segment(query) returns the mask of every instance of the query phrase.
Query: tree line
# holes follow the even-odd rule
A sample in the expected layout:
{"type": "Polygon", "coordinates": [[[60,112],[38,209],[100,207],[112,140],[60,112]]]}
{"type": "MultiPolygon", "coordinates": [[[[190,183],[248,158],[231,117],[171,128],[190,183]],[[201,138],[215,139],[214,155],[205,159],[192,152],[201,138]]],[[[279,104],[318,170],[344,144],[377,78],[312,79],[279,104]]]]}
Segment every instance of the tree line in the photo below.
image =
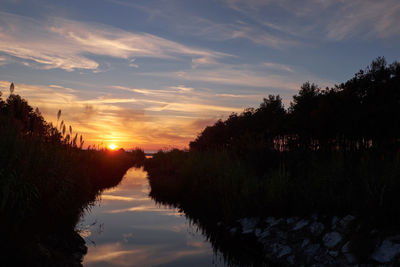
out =
{"type": "Polygon", "coordinates": [[[337,151],[360,151],[370,149],[380,149],[397,151],[400,143],[400,63],[396,61],[388,65],[384,57],[378,57],[367,68],[358,72],[349,80],[333,87],[322,89],[315,84],[307,82],[302,85],[298,93],[294,96],[289,108],[285,108],[279,95],[268,95],[257,109],[251,108],[246,109],[240,114],[233,113],[225,120],[218,120],[214,125],[206,127],[195,140],[190,143],[190,151],[222,151],[243,150],[251,143],[255,143],[264,148],[276,151],[320,151],[324,152],[337,151]]]}

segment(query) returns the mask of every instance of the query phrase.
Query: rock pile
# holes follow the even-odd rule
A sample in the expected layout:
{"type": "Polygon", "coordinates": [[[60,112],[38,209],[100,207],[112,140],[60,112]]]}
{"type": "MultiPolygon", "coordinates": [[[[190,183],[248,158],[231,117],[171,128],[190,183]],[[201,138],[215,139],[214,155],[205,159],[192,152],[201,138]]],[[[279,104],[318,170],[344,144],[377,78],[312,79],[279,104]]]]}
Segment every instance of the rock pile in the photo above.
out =
{"type": "Polygon", "coordinates": [[[359,264],[372,264],[370,265],[382,264],[386,266],[400,266],[400,235],[391,235],[380,233],[379,231],[365,227],[361,221],[351,214],[341,218],[336,216],[331,217],[314,215],[307,218],[292,217],[286,218],[281,218],[269,217],[263,220],[256,218],[245,218],[238,220],[236,224],[228,227],[231,235],[254,235],[263,246],[267,257],[275,262],[281,263],[285,265],[342,266],[355,266],[359,264]]]}

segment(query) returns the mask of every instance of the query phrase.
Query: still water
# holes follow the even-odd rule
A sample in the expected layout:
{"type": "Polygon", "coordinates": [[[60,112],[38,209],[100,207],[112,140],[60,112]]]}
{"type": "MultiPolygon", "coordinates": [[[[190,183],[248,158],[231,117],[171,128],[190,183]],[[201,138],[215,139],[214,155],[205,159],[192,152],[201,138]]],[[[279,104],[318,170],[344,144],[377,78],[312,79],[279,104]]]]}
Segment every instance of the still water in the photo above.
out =
{"type": "Polygon", "coordinates": [[[117,187],[103,192],[101,199],[85,216],[80,223],[80,228],[83,228],[82,234],[87,242],[88,252],[84,259],[83,266],[177,266],[224,266],[223,260],[213,252],[211,245],[199,231],[195,225],[190,224],[183,214],[176,209],[158,205],[148,196],[149,188],[147,174],[143,169],[132,168],[127,171],[122,181],[117,187]]]}

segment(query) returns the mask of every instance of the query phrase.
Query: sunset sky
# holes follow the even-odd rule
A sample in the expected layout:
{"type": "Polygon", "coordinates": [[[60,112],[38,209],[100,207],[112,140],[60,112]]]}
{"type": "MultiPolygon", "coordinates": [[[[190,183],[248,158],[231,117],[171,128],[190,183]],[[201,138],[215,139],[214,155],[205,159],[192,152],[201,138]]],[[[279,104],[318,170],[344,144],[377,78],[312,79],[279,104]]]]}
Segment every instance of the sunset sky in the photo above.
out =
{"type": "Polygon", "coordinates": [[[389,63],[400,58],[400,0],[354,0],[350,1],[330,0],[311,0],[299,1],[279,0],[114,0],[70,1],[52,0],[0,0],[0,88],[5,98],[11,81],[15,83],[15,92],[27,99],[32,106],[38,107],[47,120],[55,122],[58,109],[62,109],[62,117],[75,131],[83,134],[86,144],[115,144],[119,147],[129,148],[140,147],[147,150],[176,147],[183,148],[207,125],[247,107],[257,107],[263,98],[271,94],[280,94],[287,106],[303,82],[310,81],[324,87],[344,82],[379,56],[384,56],[389,63]]]}

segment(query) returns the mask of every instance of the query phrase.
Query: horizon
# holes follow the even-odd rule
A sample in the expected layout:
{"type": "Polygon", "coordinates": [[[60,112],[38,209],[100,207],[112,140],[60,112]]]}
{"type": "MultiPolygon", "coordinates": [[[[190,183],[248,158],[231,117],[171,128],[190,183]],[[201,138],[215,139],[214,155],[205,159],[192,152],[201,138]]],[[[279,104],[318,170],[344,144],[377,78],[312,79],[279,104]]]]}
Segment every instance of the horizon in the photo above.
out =
{"type": "Polygon", "coordinates": [[[388,63],[399,61],[400,29],[399,23],[400,2],[395,0],[342,2],[309,0],[293,3],[288,1],[234,0],[202,1],[139,1],[135,2],[114,0],[78,3],[67,1],[23,1],[5,0],[0,10],[0,72],[0,90],[6,98],[11,81],[15,83],[15,93],[20,95],[34,107],[38,107],[47,121],[55,123],[58,109],[62,109],[62,119],[85,137],[85,146],[103,143],[105,147],[111,144],[128,150],[137,147],[150,151],[174,148],[185,148],[206,126],[248,107],[258,107],[264,97],[279,94],[287,107],[304,82],[317,83],[321,88],[330,87],[347,80],[377,57],[384,56],[388,63]]]}

